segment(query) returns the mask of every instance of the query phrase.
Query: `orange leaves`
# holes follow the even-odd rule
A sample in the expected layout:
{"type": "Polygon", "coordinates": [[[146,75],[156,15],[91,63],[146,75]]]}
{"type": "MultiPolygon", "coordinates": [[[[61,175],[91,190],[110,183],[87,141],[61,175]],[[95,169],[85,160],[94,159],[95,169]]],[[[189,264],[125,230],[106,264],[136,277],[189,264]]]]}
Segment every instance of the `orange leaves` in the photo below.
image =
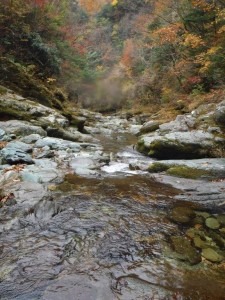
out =
{"type": "Polygon", "coordinates": [[[127,39],[129,40],[126,40],[124,44],[124,48],[123,53],[121,57],[121,63],[128,68],[132,66],[132,64],[134,56],[134,47],[133,40],[131,39],[127,39]]]}
{"type": "Polygon", "coordinates": [[[15,197],[13,193],[8,193],[7,195],[1,198],[0,199],[0,203],[4,203],[3,204],[5,203],[9,200],[14,198],[15,197]]]}
{"type": "Polygon", "coordinates": [[[193,7],[198,8],[206,12],[210,12],[211,10],[215,8],[215,1],[198,0],[192,0],[192,3],[193,7]]]}
{"type": "Polygon", "coordinates": [[[153,36],[155,45],[161,45],[165,44],[170,43],[172,44],[177,42],[179,38],[178,35],[178,33],[181,28],[181,24],[177,23],[178,24],[174,24],[164,27],[163,27],[153,32],[152,36],[153,36]]]}
{"type": "Polygon", "coordinates": [[[205,43],[200,36],[199,36],[195,34],[191,34],[189,33],[185,35],[185,39],[184,40],[183,45],[191,48],[194,49],[205,45],[205,43]]]}
{"type": "Polygon", "coordinates": [[[101,7],[107,3],[111,2],[107,0],[94,0],[96,1],[90,0],[79,0],[79,2],[81,6],[82,7],[88,12],[92,14],[93,13],[95,13],[100,10],[101,7]]]}
{"type": "Polygon", "coordinates": [[[4,148],[7,144],[7,142],[5,141],[1,141],[0,144],[0,150],[4,148]]]}

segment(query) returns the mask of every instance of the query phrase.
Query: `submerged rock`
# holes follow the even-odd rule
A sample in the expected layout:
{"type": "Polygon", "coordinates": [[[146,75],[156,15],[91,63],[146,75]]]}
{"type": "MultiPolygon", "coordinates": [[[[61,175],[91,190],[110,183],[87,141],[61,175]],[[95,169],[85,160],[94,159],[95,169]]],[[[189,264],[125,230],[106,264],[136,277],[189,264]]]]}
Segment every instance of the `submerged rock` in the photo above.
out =
{"type": "Polygon", "coordinates": [[[193,247],[188,239],[184,237],[178,236],[173,236],[175,237],[171,237],[172,246],[175,252],[178,252],[176,253],[180,254],[180,259],[183,260],[189,261],[192,264],[196,264],[200,262],[201,260],[201,256],[198,250],[193,247]]]}
{"type": "Polygon", "coordinates": [[[206,226],[211,229],[219,229],[220,225],[220,224],[216,218],[215,218],[209,217],[211,218],[207,218],[205,222],[206,226]]]}
{"type": "Polygon", "coordinates": [[[177,207],[173,208],[170,214],[170,218],[174,221],[180,223],[189,223],[195,215],[195,214],[192,209],[189,208],[184,206],[180,206],[182,207],[177,207]]]}
{"type": "Polygon", "coordinates": [[[222,261],[223,261],[224,257],[218,253],[214,250],[210,248],[205,248],[207,249],[203,249],[202,252],[202,256],[208,260],[212,262],[218,263],[222,261]]]}

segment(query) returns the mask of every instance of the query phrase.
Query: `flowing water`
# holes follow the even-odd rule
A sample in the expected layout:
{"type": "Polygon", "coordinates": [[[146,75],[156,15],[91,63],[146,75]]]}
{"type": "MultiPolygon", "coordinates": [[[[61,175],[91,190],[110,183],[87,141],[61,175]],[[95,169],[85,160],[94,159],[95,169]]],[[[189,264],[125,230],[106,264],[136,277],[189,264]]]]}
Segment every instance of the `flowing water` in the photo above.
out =
{"type": "Polygon", "coordinates": [[[189,257],[184,259],[174,251],[175,246],[171,246],[171,237],[182,237],[191,225],[181,225],[171,220],[170,215],[172,209],[177,206],[190,207],[194,210],[202,210],[199,206],[193,203],[179,202],[174,198],[180,191],[168,186],[156,182],[153,177],[139,170],[129,170],[129,165],[132,160],[147,160],[133,150],[134,136],[127,134],[122,134],[108,138],[104,136],[98,136],[105,149],[113,157],[118,153],[117,159],[112,159],[111,163],[104,171],[102,176],[90,177],[85,178],[70,174],[66,176],[65,182],[59,186],[53,198],[43,200],[28,211],[18,215],[14,208],[8,207],[0,211],[0,219],[15,223],[8,232],[3,232],[0,237],[0,253],[1,259],[0,268],[0,299],[9,299],[30,300],[34,299],[51,300],[104,300],[119,299],[123,300],[140,299],[144,300],[171,299],[216,299],[225,299],[225,268],[220,269],[209,263],[208,265],[189,257]]]}

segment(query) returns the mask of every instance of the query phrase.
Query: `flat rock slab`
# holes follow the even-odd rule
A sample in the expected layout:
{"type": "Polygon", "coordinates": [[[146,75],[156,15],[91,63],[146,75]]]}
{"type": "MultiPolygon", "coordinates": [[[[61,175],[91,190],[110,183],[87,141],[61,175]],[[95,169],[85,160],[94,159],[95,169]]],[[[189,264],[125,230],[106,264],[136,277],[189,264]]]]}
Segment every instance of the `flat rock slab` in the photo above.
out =
{"type": "Polygon", "coordinates": [[[18,136],[26,136],[32,134],[38,134],[43,137],[47,135],[46,131],[39,126],[35,126],[30,124],[29,122],[16,120],[9,120],[11,121],[1,122],[0,123],[0,128],[9,134],[14,134],[18,136]]]}
{"type": "Polygon", "coordinates": [[[48,194],[47,189],[47,188],[42,185],[43,184],[32,182],[18,182],[20,183],[15,183],[11,186],[5,189],[6,192],[12,192],[15,196],[15,198],[18,204],[19,204],[23,203],[27,205],[32,206],[37,203],[44,198],[48,194]]]}
{"type": "Polygon", "coordinates": [[[69,148],[75,152],[76,152],[80,151],[81,147],[79,143],[67,141],[62,139],[51,137],[46,137],[42,139],[40,139],[35,143],[35,147],[40,148],[42,148],[46,146],[50,147],[50,149],[59,150],[65,150],[69,148]]]}
{"type": "Polygon", "coordinates": [[[32,166],[28,166],[21,171],[21,174],[20,172],[23,181],[39,183],[59,183],[63,181],[64,176],[62,172],[58,169],[54,168],[44,167],[34,165],[32,166]]]}
{"type": "Polygon", "coordinates": [[[213,158],[209,159],[205,158],[205,159],[184,160],[167,160],[153,161],[152,164],[157,163],[159,163],[168,167],[179,166],[185,166],[189,168],[207,171],[212,172],[212,174],[219,176],[225,176],[225,158],[213,158]]]}
{"type": "Polygon", "coordinates": [[[105,299],[110,300],[114,300],[115,297],[110,289],[109,284],[104,281],[104,279],[97,281],[91,281],[87,276],[81,275],[70,275],[57,280],[57,281],[48,287],[41,299],[44,300],[64,300],[62,299],[69,300],[101,300],[105,299]]]}
{"type": "Polygon", "coordinates": [[[24,164],[22,163],[28,164],[32,164],[34,163],[32,158],[31,155],[21,150],[12,148],[12,149],[9,148],[5,148],[0,151],[0,157],[2,157],[4,163],[12,164],[24,164]]]}
{"type": "Polygon", "coordinates": [[[201,180],[197,180],[182,178],[176,178],[171,176],[159,174],[154,174],[154,179],[158,182],[168,184],[177,189],[183,191],[175,197],[175,199],[193,202],[201,204],[207,207],[217,206],[218,207],[225,208],[225,194],[224,181],[218,182],[213,182],[215,181],[210,182],[201,180]]]}

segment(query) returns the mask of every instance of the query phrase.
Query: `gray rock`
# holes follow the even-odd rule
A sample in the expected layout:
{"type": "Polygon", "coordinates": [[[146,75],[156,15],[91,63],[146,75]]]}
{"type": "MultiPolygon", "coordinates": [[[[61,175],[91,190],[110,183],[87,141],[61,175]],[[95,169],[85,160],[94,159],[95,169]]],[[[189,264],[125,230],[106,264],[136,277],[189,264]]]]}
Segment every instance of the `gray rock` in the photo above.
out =
{"type": "Polygon", "coordinates": [[[0,128],[0,139],[1,141],[4,137],[6,133],[3,129],[0,128]]]}
{"type": "Polygon", "coordinates": [[[185,115],[178,115],[175,120],[168,123],[161,124],[159,127],[160,131],[163,132],[184,132],[194,128],[195,126],[196,119],[192,116],[189,114],[185,115]]]}
{"type": "Polygon", "coordinates": [[[29,144],[35,143],[37,140],[41,139],[41,136],[38,134],[33,134],[26,136],[22,138],[21,137],[21,142],[23,142],[29,144]]]}
{"type": "Polygon", "coordinates": [[[1,122],[0,123],[0,127],[4,130],[5,130],[7,134],[13,134],[17,136],[26,136],[32,134],[38,134],[43,137],[45,137],[47,134],[45,130],[38,126],[34,126],[29,123],[30,122],[14,120],[9,120],[11,121],[1,122]]]}
{"type": "Polygon", "coordinates": [[[214,118],[217,124],[218,124],[223,127],[225,127],[225,101],[222,102],[217,106],[214,114],[214,118]]]}
{"type": "Polygon", "coordinates": [[[30,153],[31,153],[33,148],[32,146],[22,142],[18,141],[11,141],[13,142],[9,142],[6,146],[5,149],[19,150],[23,152],[30,153]]]}
{"type": "Polygon", "coordinates": [[[156,121],[149,121],[147,122],[142,126],[140,130],[140,134],[143,134],[155,131],[158,129],[159,129],[160,123],[156,121]]]}
{"type": "Polygon", "coordinates": [[[41,184],[33,182],[18,182],[20,183],[15,183],[9,187],[5,188],[6,192],[12,192],[15,196],[17,203],[23,203],[29,206],[32,206],[37,203],[41,200],[46,196],[47,196],[47,188],[45,187],[41,184]]]}
{"type": "Polygon", "coordinates": [[[152,161],[150,165],[150,169],[151,169],[151,165],[157,164],[159,163],[162,167],[165,166],[164,170],[166,170],[170,168],[170,167],[179,166],[185,166],[192,169],[200,170],[208,172],[213,176],[218,177],[224,177],[225,175],[225,158],[207,158],[203,159],[183,160],[161,160],[160,162],[156,162],[152,161]]]}
{"type": "Polygon", "coordinates": [[[42,148],[35,148],[33,152],[33,157],[37,158],[35,159],[51,158],[55,156],[55,154],[53,150],[52,149],[51,151],[49,146],[46,146],[42,148]]]}
{"type": "Polygon", "coordinates": [[[33,119],[37,120],[41,123],[46,124],[52,124],[64,127],[69,125],[69,120],[57,111],[53,109],[33,101],[27,99],[12,93],[10,91],[5,94],[0,96],[0,108],[3,112],[5,111],[9,113],[13,117],[16,119],[33,119]]]}
{"type": "Polygon", "coordinates": [[[26,164],[32,164],[34,163],[31,156],[25,152],[21,150],[17,149],[15,149],[5,148],[0,151],[0,157],[1,155],[4,163],[13,164],[25,163],[26,164]]]}
{"type": "Polygon", "coordinates": [[[69,148],[73,150],[75,152],[79,152],[81,148],[80,144],[78,143],[72,142],[57,138],[51,137],[47,137],[39,140],[35,143],[35,147],[40,148],[42,148],[46,146],[50,147],[50,149],[59,150],[66,150],[69,148]]]}
{"type": "Polygon", "coordinates": [[[64,177],[63,173],[59,169],[53,168],[44,167],[33,165],[35,166],[28,166],[21,171],[21,176],[23,181],[39,183],[59,183],[63,181],[63,177],[64,177]]]}
{"type": "Polygon", "coordinates": [[[225,143],[225,139],[217,138],[213,135],[209,133],[199,130],[188,132],[173,132],[166,134],[163,136],[156,135],[152,136],[143,136],[138,145],[138,150],[144,152],[150,156],[160,159],[189,159],[193,158],[216,157],[218,154],[218,149],[223,150],[225,143]]]}

